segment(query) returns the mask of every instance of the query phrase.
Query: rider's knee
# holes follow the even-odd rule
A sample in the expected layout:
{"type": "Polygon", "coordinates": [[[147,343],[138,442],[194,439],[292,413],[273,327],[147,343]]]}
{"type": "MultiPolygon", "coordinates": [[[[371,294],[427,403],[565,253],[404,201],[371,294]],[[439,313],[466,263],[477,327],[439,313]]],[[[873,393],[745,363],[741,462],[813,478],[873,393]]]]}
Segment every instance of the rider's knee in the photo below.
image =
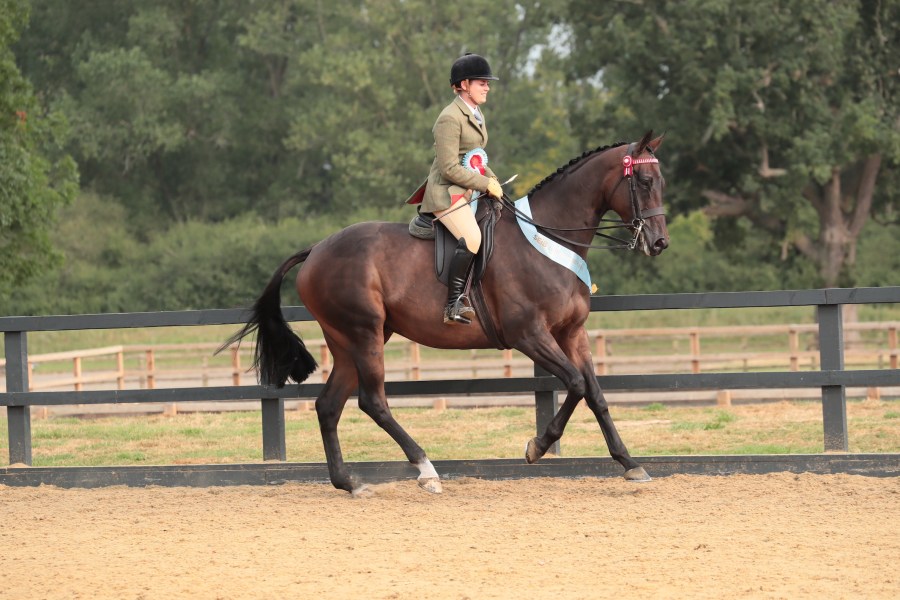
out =
{"type": "Polygon", "coordinates": [[[466,244],[468,250],[474,254],[477,254],[481,244],[482,240],[481,231],[476,227],[473,231],[467,232],[465,236],[464,236],[466,244]]]}

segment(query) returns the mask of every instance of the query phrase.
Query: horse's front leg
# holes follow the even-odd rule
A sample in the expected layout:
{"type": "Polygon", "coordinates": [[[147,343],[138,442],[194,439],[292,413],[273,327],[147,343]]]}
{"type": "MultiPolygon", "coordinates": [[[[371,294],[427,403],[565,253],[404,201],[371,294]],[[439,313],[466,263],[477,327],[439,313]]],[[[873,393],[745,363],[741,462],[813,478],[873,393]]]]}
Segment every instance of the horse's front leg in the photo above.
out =
{"type": "Polygon", "coordinates": [[[528,338],[516,348],[563,382],[567,390],[566,398],[541,436],[534,437],[526,444],[525,458],[530,465],[543,457],[547,450],[562,437],[566,424],[580,401],[584,396],[587,389],[584,377],[572,363],[555,339],[546,330],[528,338]]]}
{"type": "Polygon", "coordinates": [[[574,336],[562,339],[561,346],[548,333],[539,347],[534,347],[534,356],[521,349],[548,371],[560,378],[567,388],[567,397],[543,434],[530,440],[526,448],[526,462],[533,463],[540,459],[552,445],[560,439],[567,423],[582,397],[597,418],[612,457],[626,469],[625,479],[639,481],[650,480],[645,470],[630,456],[615,427],[593,369],[593,364],[586,331],[581,329],[574,336]]]}
{"type": "Polygon", "coordinates": [[[594,414],[599,424],[612,458],[621,464],[626,470],[624,478],[631,481],[647,481],[651,479],[642,466],[631,457],[615,426],[606,401],[596,377],[587,332],[581,328],[581,335],[577,337],[573,360],[577,361],[584,376],[586,384],[585,402],[594,414]]]}
{"type": "Polygon", "coordinates": [[[590,373],[586,378],[588,388],[585,398],[587,404],[597,419],[609,450],[612,457],[625,468],[624,479],[632,481],[650,481],[650,477],[642,466],[631,457],[624,443],[619,435],[608,408],[608,404],[594,375],[592,363],[589,359],[585,367],[590,373]]]}

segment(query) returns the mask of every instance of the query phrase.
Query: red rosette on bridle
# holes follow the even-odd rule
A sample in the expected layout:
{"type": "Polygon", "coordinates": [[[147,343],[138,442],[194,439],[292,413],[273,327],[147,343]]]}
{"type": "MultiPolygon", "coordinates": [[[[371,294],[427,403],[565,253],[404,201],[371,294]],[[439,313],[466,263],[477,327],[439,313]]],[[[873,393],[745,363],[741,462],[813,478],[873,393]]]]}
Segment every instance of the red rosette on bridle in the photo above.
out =
{"type": "Polygon", "coordinates": [[[634,158],[630,155],[625,155],[622,160],[623,168],[623,177],[627,178],[633,176],[633,170],[635,165],[646,164],[654,164],[659,163],[658,159],[654,157],[634,158]]]}
{"type": "Polygon", "coordinates": [[[623,177],[628,177],[632,176],[633,172],[633,158],[629,155],[625,155],[622,160],[623,168],[623,177]]]}

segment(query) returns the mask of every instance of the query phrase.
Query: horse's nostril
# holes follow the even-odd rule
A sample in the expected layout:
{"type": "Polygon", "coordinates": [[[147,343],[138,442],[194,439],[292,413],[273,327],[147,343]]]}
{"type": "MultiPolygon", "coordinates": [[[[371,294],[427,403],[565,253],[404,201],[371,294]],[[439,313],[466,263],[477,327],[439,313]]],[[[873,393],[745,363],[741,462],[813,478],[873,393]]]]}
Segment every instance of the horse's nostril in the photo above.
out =
{"type": "Polygon", "coordinates": [[[668,246],[668,240],[664,237],[660,237],[662,238],[657,239],[654,245],[655,248],[661,251],[667,248],[668,246]]]}

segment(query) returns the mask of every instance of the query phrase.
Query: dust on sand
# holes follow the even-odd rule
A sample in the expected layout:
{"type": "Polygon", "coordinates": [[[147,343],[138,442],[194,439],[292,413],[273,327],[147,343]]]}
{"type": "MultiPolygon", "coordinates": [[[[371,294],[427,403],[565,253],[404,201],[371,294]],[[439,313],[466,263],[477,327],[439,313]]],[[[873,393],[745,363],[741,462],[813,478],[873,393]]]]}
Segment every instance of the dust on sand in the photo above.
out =
{"type": "Polygon", "coordinates": [[[0,598],[114,598],[118,599],[225,598],[638,598],[900,598],[900,478],[781,474],[752,476],[672,476],[641,485],[617,479],[536,479],[498,482],[469,479],[445,481],[443,495],[428,495],[412,481],[379,485],[371,498],[355,499],[326,485],[292,484],[271,487],[54,489],[0,487],[0,598]]]}

